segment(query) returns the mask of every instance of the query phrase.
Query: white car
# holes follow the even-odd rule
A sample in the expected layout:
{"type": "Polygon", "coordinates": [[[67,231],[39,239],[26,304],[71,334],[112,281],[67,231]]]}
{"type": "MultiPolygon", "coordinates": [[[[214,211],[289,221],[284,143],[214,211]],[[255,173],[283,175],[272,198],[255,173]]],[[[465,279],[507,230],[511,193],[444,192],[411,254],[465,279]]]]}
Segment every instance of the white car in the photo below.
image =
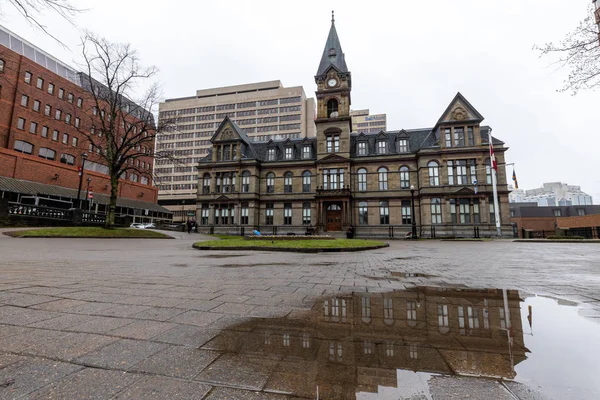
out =
{"type": "Polygon", "coordinates": [[[146,225],[141,223],[132,223],[130,226],[130,228],[145,229],[146,227],[146,225]]]}

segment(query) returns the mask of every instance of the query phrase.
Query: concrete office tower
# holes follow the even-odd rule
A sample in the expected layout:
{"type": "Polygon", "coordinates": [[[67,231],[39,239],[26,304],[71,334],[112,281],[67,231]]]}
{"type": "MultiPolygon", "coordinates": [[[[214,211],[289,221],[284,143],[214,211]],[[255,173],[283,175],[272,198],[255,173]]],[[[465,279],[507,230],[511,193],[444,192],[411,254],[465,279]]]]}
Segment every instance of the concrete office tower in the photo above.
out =
{"type": "Polygon", "coordinates": [[[173,151],[173,160],[162,160],[155,165],[155,173],[159,187],[159,203],[174,212],[174,221],[183,221],[196,210],[197,181],[198,177],[196,167],[200,159],[206,156],[211,145],[210,140],[223,118],[227,116],[236,123],[251,140],[258,142],[266,142],[270,140],[295,139],[316,136],[315,120],[315,101],[311,98],[307,98],[301,86],[285,88],[280,80],[199,90],[195,96],[181,98],[169,99],[159,105],[159,119],[171,121],[171,127],[157,138],[157,151],[173,151]]]}
{"type": "Polygon", "coordinates": [[[362,110],[352,110],[350,114],[352,121],[352,128],[353,132],[358,133],[377,133],[387,130],[387,118],[386,114],[375,114],[371,115],[368,108],[362,110]]]}

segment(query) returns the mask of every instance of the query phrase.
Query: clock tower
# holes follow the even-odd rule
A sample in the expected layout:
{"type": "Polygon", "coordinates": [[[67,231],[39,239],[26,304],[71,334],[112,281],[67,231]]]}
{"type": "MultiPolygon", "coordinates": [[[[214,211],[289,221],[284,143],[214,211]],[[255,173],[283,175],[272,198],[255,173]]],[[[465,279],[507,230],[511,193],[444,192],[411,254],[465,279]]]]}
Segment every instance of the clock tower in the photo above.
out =
{"type": "Polygon", "coordinates": [[[350,109],[351,101],[351,74],[347,66],[335,25],[335,21],[332,13],[331,26],[315,79],[317,86],[316,96],[317,100],[317,117],[315,121],[317,129],[317,159],[330,157],[334,154],[339,157],[349,158],[351,125],[350,109]]]}

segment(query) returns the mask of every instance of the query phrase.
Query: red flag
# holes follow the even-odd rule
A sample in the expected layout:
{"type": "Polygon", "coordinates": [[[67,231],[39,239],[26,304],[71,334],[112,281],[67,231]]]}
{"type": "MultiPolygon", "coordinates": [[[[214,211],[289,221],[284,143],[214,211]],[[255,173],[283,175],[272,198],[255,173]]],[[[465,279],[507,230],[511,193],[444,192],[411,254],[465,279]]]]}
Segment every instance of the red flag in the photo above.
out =
{"type": "Polygon", "coordinates": [[[493,146],[493,142],[492,137],[490,132],[489,137],[490,156],[490,160],[491,166],[497,173],[498,168],[497,165],[497,160],[496,162],[493,146]]]}

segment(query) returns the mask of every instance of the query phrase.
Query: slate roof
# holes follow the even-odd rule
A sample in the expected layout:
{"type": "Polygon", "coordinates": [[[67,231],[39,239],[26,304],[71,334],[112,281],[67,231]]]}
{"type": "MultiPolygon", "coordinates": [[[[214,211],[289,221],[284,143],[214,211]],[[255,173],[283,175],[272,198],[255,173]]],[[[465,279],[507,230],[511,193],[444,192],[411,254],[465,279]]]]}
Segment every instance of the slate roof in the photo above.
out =
{"type": "MultiPolygon", "coordinates": [[[[4,191],[29,195],[37,195],[54,196],[77,199],[77,190],[69,188],[35,182],[0,176],[0,191],[4,191]]],[[[146,209],[157,212],[170,213],[171,211],[157,204],[119,197],[117,200],[117,206],[122,207],[126,207],[136,209],[146,209]]],[[[101,204],[108,204],[110,199],[109,195],[94,193],[94,202],[101,204]]],[[[80,198],[85,199],[86,192],[82,190],[80,198]]]]}
{"type": "Polygon", "coordinates": [[[332,23],[322,56],[316,76],[320,76],[325,75],[330,67],[333,66],[338,72],[345,73],[349,72],[345,60],[345,56],[342,50],[335,26],[335,22],[332,16],[332,23]]]}

